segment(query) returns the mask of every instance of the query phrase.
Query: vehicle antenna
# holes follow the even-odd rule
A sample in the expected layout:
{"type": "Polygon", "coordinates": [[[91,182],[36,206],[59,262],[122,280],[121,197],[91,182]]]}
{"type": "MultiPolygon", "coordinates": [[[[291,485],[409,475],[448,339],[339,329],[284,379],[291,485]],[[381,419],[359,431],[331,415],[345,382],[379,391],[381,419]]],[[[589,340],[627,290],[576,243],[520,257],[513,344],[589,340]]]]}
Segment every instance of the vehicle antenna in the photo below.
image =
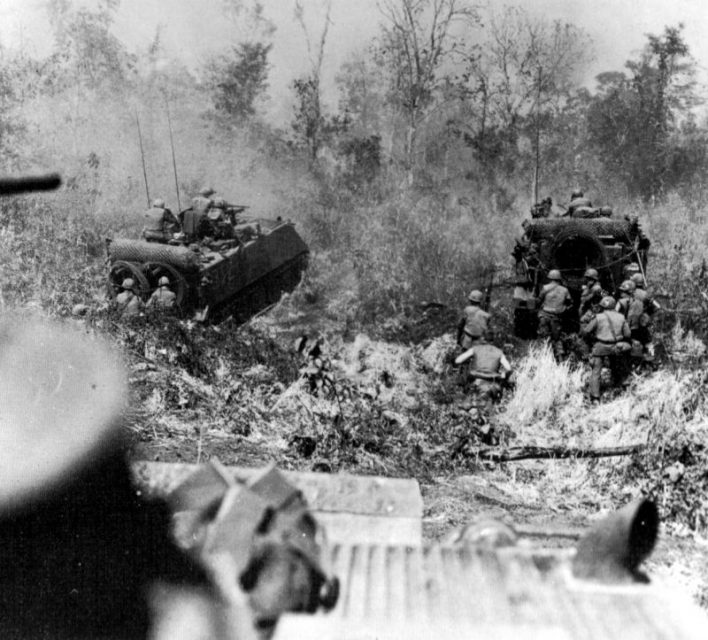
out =
{"type": "Polygon", "coordinates": [[[539,178],[540,152],[540,115],[539,113],[541,97],[542,71],[541,65],[538,68],[538,90],[536,102],[536,110],[535,118],[536,122],[535,159],[534,186],[534,204],[539,202],[538,188],[539,178]]]}
{"type": "Polygon", "coordinates": [[[147,206],[150,207],[150,199],[148,183],[145,160],[144,150],[140,124],[137,109],[136,107],[135,115],[137,126],[141,156],[144,178],[147,200],[147,206]]]}
{"type": "Polygon", "coordinates": [[[168,101],[166,95],[164,98],[165,102],[171,147],[173,167],[177,200],[178,206],[178,211],[181,211],[181,206],[179,190],[177,170],[172,128],[168,101]]]}

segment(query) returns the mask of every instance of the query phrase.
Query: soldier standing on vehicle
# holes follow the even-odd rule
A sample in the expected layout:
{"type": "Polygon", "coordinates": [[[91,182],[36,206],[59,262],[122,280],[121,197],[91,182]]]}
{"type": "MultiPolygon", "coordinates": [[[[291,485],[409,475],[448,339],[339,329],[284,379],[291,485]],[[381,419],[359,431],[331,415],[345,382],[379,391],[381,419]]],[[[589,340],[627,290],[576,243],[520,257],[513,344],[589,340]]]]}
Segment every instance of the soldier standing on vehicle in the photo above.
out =
{"type": "Polygon", "coordinates": [[[543,287],[539,296],[539,336],[543,338],[549,338],[556,359],[560,359],[563,354],[563,348],[561,336],[563,314],[572,306],[572,300],[568,289],[561,284],[561,275],[558,270],[554,269],[549,272],[547,277],[550,282],[543,287]]]}
{"type": "Polygon", "coordinates": [[[214,189],[208,187],[204,187],[199,192],[197,196],[192,199],[192,210],[199,214],[206,214],[213,204],[213,200],[211,196],[215,193],[214,189]]]}
{"type": "Polygon", "coordinates": [[[225,200],[221,197],[213,198],[213,204],[207,213],[207,217],[212,229],[214,239],[227,239],[233,237],[233,227],[230,219],[226,211],[227,205],[225,200]]]}
{"type": "Polygon", "coordinates": [[[592,207],[592,203],[589,199],[585,197],[583,192],[579,190],[575,190],[571,195],[570,203],[569,203],[567,211],[564,215],[568,216],[572,216],[575,211],[581,208],[587,208],[592,207]]]}
{"type": "Polygon", "coordinates": [[[138,316],[144,308],[143,302],[135,291],[135,284],[133,278],[125,278],[121,284],[122,292],[117,295],[115,300],[121,319],[124,319],[138,316]]]}
{"type": "Polygon", "coordinates": [[[623,384],[628,373],[627,366],[627,357],[630,347],[631,333],[627,322],[622,314],[614,310],[616,302],[612,296],[605,296],[600,303],[601,311],[586,326],[581,329],[582,333],[592,338],[594,342],[591,355],[591,371],[589,389],[590,397],[593,402],[599,402],[601,394],[601,373],[603,366],[607,361],[610,368],[614,385],[618,386],[623,384]]]}
{"type": "Polygon", "coordinates": [[[508,379],[512,371],[511,365],[502,350],[487,341],[487,332],[483,336],[454,361],[459,365],[469,362],[469,371],[468,376],[473,382],[473,389],[485,403],[486,409],[490,410],[495,403],[500,399],[502,393],[503,385],[508,379]]]}
{"type": "Polygon", "coordinates": [[[166,206],[164,199],[158,198],[153,201],[152,206],[145,214],[145,224],[142,233],[145,240],[149,242],[155,242],[166,243],[173,238],[174,234],[180,231],[180,224],[178,220],[166,206]]]}
{"type": "Polygon", "coordinates": [[[146,305],[148,309],[165,311],[163,310],[173,310],[176,305],[176,295],[169,287],[170,283],[169,278],[165,276],[161,276],[158,281],[158,287],[152,294],[146,305]]]}
{"type": "Polygon", "coordinates": [[[487,331],[490,315],[480,307],[485,295],[479,290],[472,290],[468,296],[469,304],[463,309],[463,315],[458,324],[457,339],[458,345],[463,349],[467,350],[482,339],[487,331]]]}

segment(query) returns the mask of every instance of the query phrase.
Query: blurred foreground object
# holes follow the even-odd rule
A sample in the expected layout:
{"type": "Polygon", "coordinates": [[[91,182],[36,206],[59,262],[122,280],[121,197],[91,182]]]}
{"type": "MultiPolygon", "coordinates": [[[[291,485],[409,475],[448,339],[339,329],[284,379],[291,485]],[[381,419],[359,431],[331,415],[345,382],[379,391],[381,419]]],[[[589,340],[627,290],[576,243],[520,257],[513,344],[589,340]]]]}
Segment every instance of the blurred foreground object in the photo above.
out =
{"type": "MultiPolygon", "coordinates": [[[[421,639],[466,639],[470,638],[542,640],[625,640],[629,638],[663,640],[697,640],[705,637],[708,616],[688,599],[658,584],[648,584],[640,566],[655,544],[658,526],[655,506],[649,501],[634,502],[594,525],[579,542],[578,549],[533,547],[524,536],[523,527],[516,529],[487,519],[469,525],[437,545],[422,544],[422,503],[416,481],[313,473],[291,472],[283,475],[303,492],[316,517],[328,515],[339,520],[321,553],[321,564],[340,579],[341,593],[332,611],[306,615],[285,611],[274,630],[274,640],[421,639]],[[398,538],[388,537],[387,530],[399,527],[398,538]]],[[[137,463],[133,469],[145,491],[166,494],[195,471],[191,464],[137,463]]],[[[225,473],[251,483],[257,476],[255,471],[230,468],[225,473]]]]}
{"type": "Polygon", "coordinates": [[[154,580],[194,585],[203,579],[202,573],[168,538],[169,512],[164,502],[143,500],[133,487],[123,451],[120,415],[128,388],[120,362],[102,342],[46,322],[12,316],[0,321],[0,531],[0,638],[138,638],[147,636],[150,623],[147,589],[154,580]]]}
{"type": "Polygon", "coordinates": [[[22,193],[53,190],[57,188],[61,185],[61,177],[55,173],[42,175],[15,177],[0,177],[0,196],[6,196],[17,195],[22,193]]]}

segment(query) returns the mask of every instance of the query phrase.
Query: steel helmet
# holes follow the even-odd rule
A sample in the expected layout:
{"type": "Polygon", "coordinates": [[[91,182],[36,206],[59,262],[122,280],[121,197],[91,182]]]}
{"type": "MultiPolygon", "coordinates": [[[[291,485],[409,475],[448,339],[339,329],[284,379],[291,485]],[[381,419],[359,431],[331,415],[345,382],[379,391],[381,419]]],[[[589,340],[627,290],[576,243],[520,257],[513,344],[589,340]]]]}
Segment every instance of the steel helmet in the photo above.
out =
{"type": "Polygon", "coordinates": [[[216,192],[210,187],[204,187],[199,191],[199,195],[203,196],[204,197],[208,197],[214,194],[216,192]]]}
{"type": "Polygon", "coordinates": [[[598,271],[593,268],[589,268],[585,271],[584,276],[585,278],[592,279],[597,281],[599,277],[598,271]]]}
{"type": "Polygon", "coordinates": [[[122,289],[132,289],[134,286],[134,280],[131,278],[128,278],[124,279],[121,285],[122,289]]]}
{"type": "Polygon", "coordinates": [[[644,276],[640,273],[636,273],[631,276],[630,280],[634,283],[637,288],[644,288],[646,284],[646,282],[644,276]]]}
{"type": "Polygon", "coordinates": [[[623,292],[630,293],[635,292],[633,291],[637,288],[636,287],[635,283],[631,280],[624,280],[619,287],[619,290],[623,292]]]}
{"type": "Polygon", "coordinates": [[[164,208],[165,206],[165,202],[162,198],[158,198],[153,201],[152,206],[156,208],[164,208]]]}
{"type": "Polygon", "coordinates": [[[561,280],[561,276],[560,271],[556,269],[553,269],[548,272],[547,278],[550,280],[560,281],[561,280]]]}
{"type": "Polygon", "coordinates": [[[480,303],[483,301],[484,295],[480,290],[474,290],[469,293],[468,298],[469,302],[480,303]]]}
{"type": "Polygon", "coordinates": [[[600,302],[600,307],[604,309],[612,309],[616,306],[616,302],[614,298],[611,296],[604,296],[600,302]]]}
{"type": "Polygon", "coordinates": [[[169,278],[166,276],[161,276],[158,281],[158,286],[168,286],[170,283],[169,278]]]}
{"type": "Polygon", "coordinates": [[[576,189],[578,190],[573,191],[571,197],[571,199],[581,198],[584,197],[584,193],[582,190],[576,189]]]}
{"type": "Polygon", "coordinates": [[[638,264],[636,262],[632,262],[625,267],[625,272],[628,273],[638,273],[640,272],[640,268],[638,264]]]}

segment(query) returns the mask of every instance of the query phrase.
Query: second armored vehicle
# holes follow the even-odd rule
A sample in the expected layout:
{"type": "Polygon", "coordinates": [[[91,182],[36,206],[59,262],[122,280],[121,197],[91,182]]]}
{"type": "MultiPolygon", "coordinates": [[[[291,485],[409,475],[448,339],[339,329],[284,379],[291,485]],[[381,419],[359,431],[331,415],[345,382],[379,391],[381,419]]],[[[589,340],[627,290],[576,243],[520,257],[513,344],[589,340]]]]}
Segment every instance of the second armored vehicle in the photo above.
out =
{"type": "Polygon", "coordinates": [[[593,268],[599,272],[601,286],[607,291],[615,292],[624,279],[624,269],[630,262],[638,262],[644,272],[646,266],[649,241],[642,231],[637,218],[615,217],[609,207],[594,209],[587,208],[580,212],[582,216],[573,214],[564,216],[533,215],[539,211],[538,205],[532,208],[532,219],[523,222],[524,235],[517,243],[513,253],[517,281],[514,293],[514,325],[517,336],[525,338],[534,337],[536,332],[536,314],[535,301],[550,269],[558,269],[577,306],[586,269],[593,268]]]}
{"type": "Polygon", "coordinates": [[[176,305],[184,313],[195,312],[197,319],[217,322],[231,315],[244,320],[276,301],[284,291],[292,291],[299,282],[308,260],[309,251],[306,244],[296,231],[292,222],[280,220],[253,219],[240,230],[237,226],[235,237],[228,241],[182,245],[164,244],[131,239],[114,239],[107,242],[109,264],[108,291],[110,296],[116,297],[125,278],[133,279],[137,289],[136,293],[145,301],[157,287],[159,279],[164,276],[168,278],[170,288],[176,295],[176,305]]]}

